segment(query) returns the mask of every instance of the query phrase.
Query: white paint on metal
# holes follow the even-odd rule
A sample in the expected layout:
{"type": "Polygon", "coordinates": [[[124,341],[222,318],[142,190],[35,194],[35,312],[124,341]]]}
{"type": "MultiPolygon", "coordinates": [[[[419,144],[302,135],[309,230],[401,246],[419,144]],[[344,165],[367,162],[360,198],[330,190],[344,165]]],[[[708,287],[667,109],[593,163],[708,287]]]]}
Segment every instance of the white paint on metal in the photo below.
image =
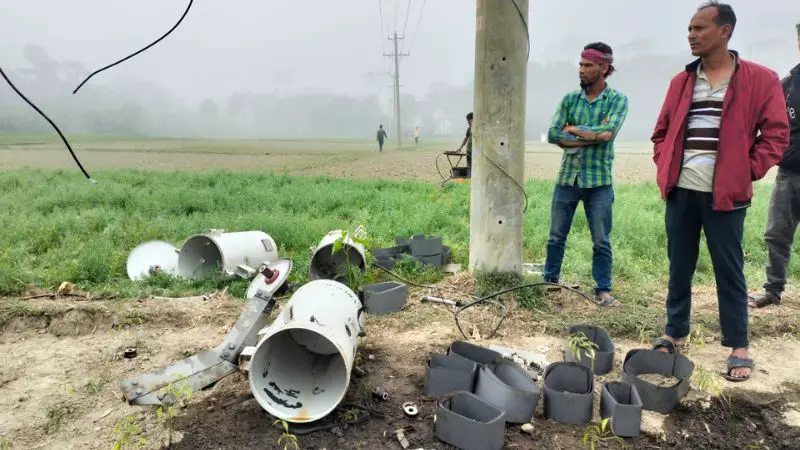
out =
{"type": "Polygon", "coordinates": [[[181,277],[189,279],[205,277],[217,271],[225,278],[232,278],[238,274],[245,278],[262,264],[268,262],[272,262],[278,259],[278,252],[276,243],[269,235],[261,231],[250,231],[226,233],[221,230],[211,230],[209,233],[191,236],[182,246],[178,259],[178,273],[181,277]]]}
{"type": "Polygon", "coordinates": [[[142,243],[133,249],[129,255],[127,261],[127,273],[130,280],[139,280],[147,277],[157,272],[161,272],[170,275],[177,275],[178,257],[175,246],[168,242],[155,240],[142,243]]]}
{"type": "MultiPolygon", "coordinates": [[[[344,230],[333,230],[326,235],[313,250],[310,266],[310,276],[312,280],[325,279],[344,279],[346,274],[346,268],[348,264],[352,266],[359,267],[362,271],[366,271],[366,248],[353,240],[350,235],[343,239],[344,230]],[[339,251],[333,254],[333,245],[342,238],[342,245],[339,251]]],[[[365,233],[362,227],[355,231],[356,237],[362,237],[365,233]]]]}
{"type": "Polygon", "coordinates": [[[295,292],[273,323],[262,331],[262,338],[256,346],[250,361],[249,374],[250,389],[259,404],[271,415],[288,422],[297,423],[313,422],[330,414],[339,404],[347,392],[362,324],[359,315],[361,304],[356,294],[343,284],[330,280],[316,280],[304,285],[295,292]]]}

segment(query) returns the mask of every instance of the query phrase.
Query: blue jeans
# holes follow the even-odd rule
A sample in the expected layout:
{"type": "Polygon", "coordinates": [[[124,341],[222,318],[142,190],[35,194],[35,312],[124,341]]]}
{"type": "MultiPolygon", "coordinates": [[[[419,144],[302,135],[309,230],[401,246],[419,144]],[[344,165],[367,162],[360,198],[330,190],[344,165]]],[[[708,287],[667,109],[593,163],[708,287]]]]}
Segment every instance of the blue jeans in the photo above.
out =
{"type": "Polygon", "coordinates": [[[611,185],[594,188],[582,188],[575,186],[555,185],[551,209],[551,219],[550,234],[547,243],[547,253],[544,271],[544,280],[550,282],[559,282],[561,266],[564,258],[567,237],[570,231],[576,209],[581,200],[583,203],[593,243],[592,274],[596,284],[595,293],[611,292],[612,274],[612,250],[610,240],[610,234],[612,227],[612,207],[614,200],[614,191],[611,185]]]}

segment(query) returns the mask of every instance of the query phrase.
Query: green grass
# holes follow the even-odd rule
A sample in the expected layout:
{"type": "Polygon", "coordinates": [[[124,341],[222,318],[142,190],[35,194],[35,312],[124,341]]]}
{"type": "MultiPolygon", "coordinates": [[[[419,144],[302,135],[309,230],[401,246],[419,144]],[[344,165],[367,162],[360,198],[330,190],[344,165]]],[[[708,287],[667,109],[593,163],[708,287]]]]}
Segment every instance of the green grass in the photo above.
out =
{"type": "MultiPolygon", "coordinates": [[[[415,182],[351,181],[319,177],[293,177],[279,175],[219,172],[193,173],[155,173],[139,171],[106,171],[93,174],[100,184],[91,185],[76,171],[28,171],[0,172],[0,227],[0,295],[14,295],[23,292],[28,284],[53,289],[64,280],[76,283],[82,290],[126,296],[195,294],[231,285],[231,293],[242,295],[248,283],[241,281],[204,280],[187,282],[161,277],[137,283],[127,280],[125,265],[128,252],[141,242],[153,239],[167,240],[178,246],[188,237],[215,227],[230,231],[263,230],[277,240],[281,255],[293,257],[295,264],[292,280],[301,283],[308,280],[309,248],[331,229],[352,229],[363,223],[372,239],[383,245],[390,245],[394,236],[421,233],[442,235],[452,248],[455,261],[466,264],[468,257],[469,227],[469,185],[437,186],[415,182]]],[[[654,185],[617,185],[613,227],[614,273],[617,294],[629,303],[648,304],[654,292],[663,289],[667,274],[663,206],[654,185]]],[[[529,181],[526,188],[531,201],[525,218],[525,261],[544,261],[553,183],[548,181],[529,181]]],[[[762,282],[766,253],[762,238],[770,185],[757,185],[755,203],[748,213],[745,235],[746,271],[750,285],[755,288],[762,282]]],[[[563,276],[591,289],[591,241],[583,211],[579,207],[569,240],[563,276]]],[[[695,283],[713,284],[713,275],[707,251],[703,248],[695,283]]],[[[798,276],[798,266],[793,263],[790,269],[793,279],[798,276]]],[[[423,279],[435,280],[429,273],[423,279]]]]}

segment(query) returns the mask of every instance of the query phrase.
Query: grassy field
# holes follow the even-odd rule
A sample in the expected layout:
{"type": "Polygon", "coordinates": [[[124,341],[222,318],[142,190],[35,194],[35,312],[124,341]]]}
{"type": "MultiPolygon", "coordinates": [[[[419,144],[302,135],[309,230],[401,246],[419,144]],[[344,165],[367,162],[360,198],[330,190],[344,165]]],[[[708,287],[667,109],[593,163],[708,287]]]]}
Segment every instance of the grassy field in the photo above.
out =
{"type": "MultiPolygon", "coordinates": [[[[221,171],[193,172],[98,171],[94,175],[100,182],[93,186],[74,171],[23,170],[0,173],[0,207],[4,211],[0,224],[5,231],[0,239],[0,294],[21,293],[28,284],[49,288],[63,281],[72,281],[87,289],[133,296],[160,292],[164,285],[143,285],[126,281],[125,262],[128,252],[144,240],[165,239],[179,246],[187,237],[216,227],[231,231],[264,230],[280,244],[281,253],[296,259],[298,282],[304,278],[311,247],[330,229],[351,229],[364,224],[375,241],[390,246],[393,236],[423,233],[442,235],[454,248],[456,262],[467,262],[469,211],[469,186],[448,184],[444,187],[412,181],[342,180],[329,177],[295,177],[277,174],[230,173],[221,171]]],[[[617,186],[613,238],[616,282],[621,298],[649,294],[663,288],[667,268],[662,203],[653,184],[622,184],[617,186]]],[[[549,205],[553,185],[548,181],[529,181],[525,187],[530,199],[525,219],[525,261],[540,262],[544,259],[549,223],[549,205]]],[[[756,191],[757,200],[748,215],[745,238],[748,277],[754,285],[762,279],[766,252],[761,238],[770,186],[761,184],[756,191]]],[[[564,271],[567,278],[591,286],[591,242],[583,213],[580,209],[569,241],[564,271]]],[[[697,281],[702,284],[714,283],[709,259],[704,249],[699,265],[697,281]]],[[[176,281],[167,285],[173,293],[208,289],[208,285],[184,285],[176,281]]],[[[792,264],[792,276],[798,275],[798,265],[792,264]]]]}

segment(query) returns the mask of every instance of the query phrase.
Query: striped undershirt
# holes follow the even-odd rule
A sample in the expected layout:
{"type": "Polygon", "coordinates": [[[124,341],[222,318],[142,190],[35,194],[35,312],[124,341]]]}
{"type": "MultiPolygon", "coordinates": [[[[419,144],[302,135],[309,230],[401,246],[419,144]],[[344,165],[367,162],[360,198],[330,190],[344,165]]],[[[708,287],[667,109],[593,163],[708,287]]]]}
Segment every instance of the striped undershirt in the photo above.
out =
{"type": "Polygon", "coordinates": [[[718,147],[720,126],[723,103],[729,83],[729,78],[724,80],[717,86],[712,89],[707,76],[700,65],[698,67],[697,79],[694,86],[693,98],[688,115],[684,147],[683,167],[678,181],[677,186],[686,189],[704,192],[713,192],[713,177],[718,147]]]}

